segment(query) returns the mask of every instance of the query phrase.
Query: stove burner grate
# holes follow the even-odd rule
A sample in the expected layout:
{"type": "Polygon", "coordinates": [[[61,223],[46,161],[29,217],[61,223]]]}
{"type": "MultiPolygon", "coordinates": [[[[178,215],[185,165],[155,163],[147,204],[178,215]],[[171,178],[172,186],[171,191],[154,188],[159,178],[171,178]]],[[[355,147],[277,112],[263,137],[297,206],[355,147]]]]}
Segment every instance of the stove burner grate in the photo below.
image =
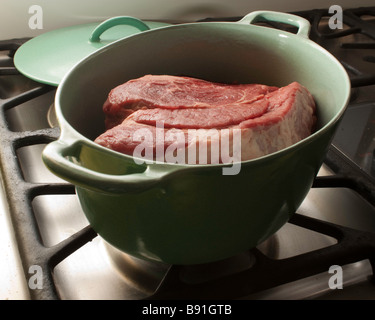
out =
{"type": "Polygon", "coordinates": [[[279,260],[269,258],[257,249],[252,249],[247,253],[254,256],[256,261],[254,265],[247,270],[221,278],[217,280],[191,284],[182,280],[182,274],[190,267],[182,266],[171,266],[159,287],[150,299],[225,299],[239,299],[285,284],[327,271],[333,265],[344,265],[363,260],[369,259],[373,269],[375,265],[375,234],[359,231],[314,219],[295,213],[289,222],[295,225],[333,237],[337,240],[337,244],[324,248],[292,257],[279,260]]]}

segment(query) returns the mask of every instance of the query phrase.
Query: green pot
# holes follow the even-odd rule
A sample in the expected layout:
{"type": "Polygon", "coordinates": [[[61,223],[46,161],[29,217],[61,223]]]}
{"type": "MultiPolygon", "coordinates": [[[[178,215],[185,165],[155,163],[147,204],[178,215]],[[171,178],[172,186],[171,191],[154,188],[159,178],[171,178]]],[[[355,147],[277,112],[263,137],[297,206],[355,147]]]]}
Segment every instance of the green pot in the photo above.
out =
{"type": "Polygon", "coordinates": [[[219,260],[251,248],[265,240],[287,222],[306,196],[322,163],[339,121],[345,110],[350,96],[350,84],[346,71],[333,56],[308,38],[310,26],[307,20],[294,15],[265,11],[252,12],[238,22],[217,22],[195,23],[164,27],[139,33],[111,44],[85,58],[73,68],[58,87],[55,104],[57,116],[61,127],[61,135],[58,141],[50,143],[43,152],[43,158],[48,168],[57,175],[75,184],[82,207],[91,225],[98,234],[115,247],[138,258],[175,264],[197,264],[219,260]],[[315,133],[302,141],[281,151],[256,159],[242,162],[239,174],[223,175],[223,165],[190,165],[158,163],[136,165],[133,157],[115,152],[95,144],[93,140],[104,131],[104,117],[102,106],[110,90],[121,83],[147,74],[185,75],[218,82],[262,83],[269,85],[284,86],[296,80],[308,88],[316,100],[318,108],[318,127],[315,133]],[[297,27],[297,34],[253,24],[265,20],[283,22],[297,27]]]}

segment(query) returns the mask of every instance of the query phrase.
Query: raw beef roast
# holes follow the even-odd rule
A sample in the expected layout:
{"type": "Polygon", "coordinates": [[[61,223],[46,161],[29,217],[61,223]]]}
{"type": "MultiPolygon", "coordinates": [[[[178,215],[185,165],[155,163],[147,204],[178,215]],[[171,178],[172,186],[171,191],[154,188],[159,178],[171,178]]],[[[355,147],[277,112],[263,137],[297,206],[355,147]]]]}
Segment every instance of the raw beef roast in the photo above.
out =
{"type": "Polygon", "coordinates": [[[107,131],[95,140],[98,144],[129,155],[140,155],[146,159],[190,163],[225,163],[229,159],[248,160],[274,152],[289,146],[310,135],[315,124],[315,104],[312,96],[306,88],[295,82],[281,88],[257,84],[240,84],[232,85],[215,83],[187,77],[147,75],[127,82],[113,89],[103,107],[107,131]],[[206,143],[205,155],[199,147],[202,140],[206,143]],[[143,153],[136,154],[141,144],[143,153]],[[216,157],[213,152],[213,147],[218,148],[216,157]]]}
{"type": "MultiPolygon", "coordinates": [[[[254,84],[244,85],[228,85],[213,83],[198,79],[185,77],[147,75],[138,79],[131,80],[113,89],[109,94],[108,98],[103,107],[103,110],[106,116],[106,128],[108,129],[119,124],[127,117],[135,111],[142,109],[154,109],[170,111],[172,110],[191,109],[186,111],[196,112],[198,108],[203,110],[220,107],[234,107],[242,106],[241,110],[248,109],[248,105],[261,98],[266,94],[277,89],[276,87],[270,87],[263,85],[254,84]]],[[[194,121],[200,120],[200,116],[197,116],[194,121]]],[[[199,123],[193,126],[199,128],[199,123]]],[[[202,119],[201,120],[206,121],[209,119],[202,119]]],[[[224,112],[224,108],[220,109],[224,112]]],[[[250,108],[250,113],[253,112],[250,108]]]]}

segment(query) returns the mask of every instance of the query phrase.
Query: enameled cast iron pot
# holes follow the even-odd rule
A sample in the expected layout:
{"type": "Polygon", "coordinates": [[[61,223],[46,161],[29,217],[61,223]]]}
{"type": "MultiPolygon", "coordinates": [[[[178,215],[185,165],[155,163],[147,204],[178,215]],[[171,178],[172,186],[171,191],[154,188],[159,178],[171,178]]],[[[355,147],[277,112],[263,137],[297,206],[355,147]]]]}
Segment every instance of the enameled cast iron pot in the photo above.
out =
{"type": "Polygon", "coordinates": [[[66,76],[58,88],[55,102],[56,112],[61,128],[61,135],[58,141],[50,143],[43,152],[43,159],[48,168],[57,175],[75,184],[82,207],[94,230],[109,243],[123,251],[138,258],[176,264],[198,264],[222,259],[254,247],[265,240],[287,222],[306,196],[320,167],[339,121],[347,105],[350,92],[350,83],[346,72],[338,61],[324,49],[308,39],[310,24],[305,19],[289,14],[265,11],[249,13],[240,22],[215,22],[195,23],[164,27],[139,33],[108,45],[79,62],[66,76]],[[104,131],[104,118],[102,106],[110,90],[121,83],[147,74],[185,75],[218,82],[258,83],[281,86],[297,81],[309,89],[318,104],[318,129],[309,137],[286,149],[254,160],[242,162],[240,174],[223,176],[222,165],[190,165],[159,163],[136,165],[133,157],[115,152],[95,144],[93,140],[104,131]],[[260,21],[277,21],[297,27],[297,34],[254,24],[260,21]]]}

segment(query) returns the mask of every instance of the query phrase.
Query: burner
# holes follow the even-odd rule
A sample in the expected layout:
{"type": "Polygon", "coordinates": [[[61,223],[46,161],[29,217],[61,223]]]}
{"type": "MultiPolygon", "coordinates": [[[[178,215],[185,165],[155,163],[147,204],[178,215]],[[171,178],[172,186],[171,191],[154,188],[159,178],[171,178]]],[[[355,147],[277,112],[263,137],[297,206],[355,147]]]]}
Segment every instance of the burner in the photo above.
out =
{"type": "Polygon", "coordinates": [[[138,259],[127,254],[115,248],[103,240],[105,248],[111,261],[124,280],[132,287],[133,287],[145,294],[145,298],[151,295],[157,288],[170,266],[165,264],[138,259]]]}

